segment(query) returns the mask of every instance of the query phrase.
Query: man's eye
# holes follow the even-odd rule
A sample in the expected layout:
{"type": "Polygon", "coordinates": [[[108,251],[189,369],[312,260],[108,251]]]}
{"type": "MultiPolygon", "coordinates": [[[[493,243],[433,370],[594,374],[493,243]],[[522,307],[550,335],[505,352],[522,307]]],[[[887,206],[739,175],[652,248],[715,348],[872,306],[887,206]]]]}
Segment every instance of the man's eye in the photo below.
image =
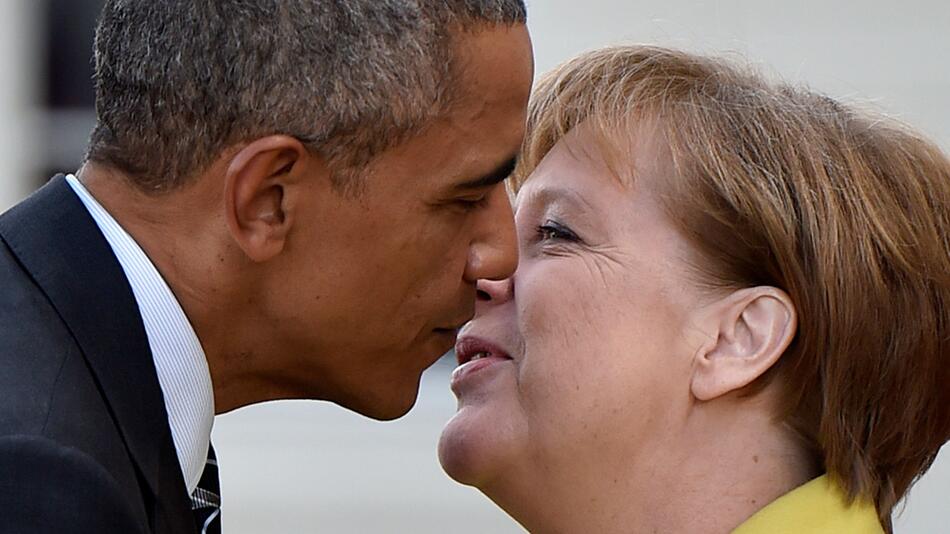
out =
{"type": "Polygon", "coordinates": [[[467,210],[472,210],[481,207],[485,204],[488,195],[482,195],[478,197],[464,198],[457,199],[456,202],[458,205],[467,210]]]}
{"type": "Polygon", "coordinates": [[[540,241],[560,241],[575,242],[580,240],[575,233],[565,226],[553,221],[548,221],[537,228],[538,237],[540,241]]]}

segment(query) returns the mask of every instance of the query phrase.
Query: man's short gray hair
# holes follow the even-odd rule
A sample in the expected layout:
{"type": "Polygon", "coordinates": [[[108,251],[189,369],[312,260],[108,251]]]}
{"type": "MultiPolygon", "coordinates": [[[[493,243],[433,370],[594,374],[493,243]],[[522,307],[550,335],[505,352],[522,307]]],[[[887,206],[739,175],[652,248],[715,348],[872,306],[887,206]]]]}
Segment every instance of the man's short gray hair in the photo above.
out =
{"type": "Polygon", "coordinates": [[[524,0],[107,0],[96,32],[95,61],[97,123],[91,138],[86,160],[108,164],[126,173],[143,191],[160,192],[177,188],[212,163],[230,145],[268,135],[284,134],[296,137],[339,169],[358,167],[383,150],[399,144],[445,110],[452,100],[455,87],[451,34],[456,31],[474,31],[486,25],[512,25],[526,22],[524,0]]]}

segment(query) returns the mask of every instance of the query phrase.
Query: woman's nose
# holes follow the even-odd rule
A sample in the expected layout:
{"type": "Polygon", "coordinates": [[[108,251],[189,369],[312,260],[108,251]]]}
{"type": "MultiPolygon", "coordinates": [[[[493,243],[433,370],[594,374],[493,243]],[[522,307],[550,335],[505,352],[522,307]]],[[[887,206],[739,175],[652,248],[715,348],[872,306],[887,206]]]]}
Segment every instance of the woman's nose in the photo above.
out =
{"type": "Polygon", "coordinates": [[[508,301],[513,297],[514,288],[512,278],[509,277],[502,280],[492,280],[482,279],[478,281],[476,285],[477,293],[477,304],[481,305],[484,304],[498,305],[508,301]]]}

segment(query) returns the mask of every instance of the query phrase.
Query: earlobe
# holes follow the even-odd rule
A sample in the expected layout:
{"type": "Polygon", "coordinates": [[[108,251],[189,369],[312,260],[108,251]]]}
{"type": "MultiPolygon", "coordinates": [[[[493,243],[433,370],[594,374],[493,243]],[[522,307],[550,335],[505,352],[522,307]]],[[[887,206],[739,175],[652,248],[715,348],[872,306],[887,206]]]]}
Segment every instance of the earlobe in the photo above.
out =
{"type": "Polygon", "coordinates": [[[794,338],[797,328],[797,318],[794,305],[786,293],[774,287],[762,286],[737,291],[710,306],[707,324],[711,325],[710,341],[698,350],[695,357],[691,388],[693,395],[701,401],[709,401],[748,386],[777,363],[794,338]]]}
{"type": "Polygon", "coordinates": [[[233,238],[249,259],[255,262],[264,262],[281,253],[293,222],[294,193],[307,157],[307,151],[298,140],[287,136],[270,136],[255,141],[244,147],[234,155],[227,169],[225,179],[225,206],[228,227],[233,238]]]}

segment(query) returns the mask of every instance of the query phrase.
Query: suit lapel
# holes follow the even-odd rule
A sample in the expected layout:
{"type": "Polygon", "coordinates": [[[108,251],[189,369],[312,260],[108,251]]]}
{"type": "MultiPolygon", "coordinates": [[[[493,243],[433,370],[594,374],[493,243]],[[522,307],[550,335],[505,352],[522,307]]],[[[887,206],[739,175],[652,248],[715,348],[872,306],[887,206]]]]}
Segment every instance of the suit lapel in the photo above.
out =
{"type": "Polygon", "coordinates": [[[31,197],[0,217],[0,235],[53,305],[83,351],[128,448],[165,515],[172,515],[164,523],[179,524],[189,510],[185,488],[171,436],[165,407],[145,329],[129,283],[110,246],[85,208],[62,176],[58,176],[31,197]]]}

